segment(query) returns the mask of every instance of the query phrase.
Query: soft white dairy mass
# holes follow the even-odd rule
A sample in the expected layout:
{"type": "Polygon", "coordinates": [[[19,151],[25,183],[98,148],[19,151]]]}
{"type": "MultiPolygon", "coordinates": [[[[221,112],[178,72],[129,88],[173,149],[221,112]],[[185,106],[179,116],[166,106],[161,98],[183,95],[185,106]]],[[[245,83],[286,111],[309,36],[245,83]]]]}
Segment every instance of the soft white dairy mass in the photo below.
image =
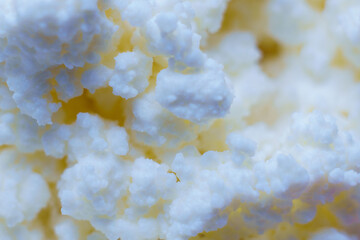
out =
{"type": "Polygon", "coordinates": [[[48,239],[71,240],[201,240],[233,239],[260,240],[360,240],[360,2],[356,0],[58,0],[0,0],[0,240],[33,240],[48,239]]]}

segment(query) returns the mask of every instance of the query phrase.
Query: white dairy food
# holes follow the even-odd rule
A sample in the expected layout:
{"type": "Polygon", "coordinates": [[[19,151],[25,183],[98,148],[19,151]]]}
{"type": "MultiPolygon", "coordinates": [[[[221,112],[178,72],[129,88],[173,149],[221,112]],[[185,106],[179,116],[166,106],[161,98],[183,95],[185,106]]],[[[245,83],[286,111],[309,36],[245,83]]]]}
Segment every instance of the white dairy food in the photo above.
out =
{"type": "Polygon", "coordinates": [[[359,75],[360,3],[354,0],[258,0],[168,0],[64,0],[1,0],[0,8],[0,239],[121,240],[245,239],[249,240],[360,239],[360,86],[359,75]]]}

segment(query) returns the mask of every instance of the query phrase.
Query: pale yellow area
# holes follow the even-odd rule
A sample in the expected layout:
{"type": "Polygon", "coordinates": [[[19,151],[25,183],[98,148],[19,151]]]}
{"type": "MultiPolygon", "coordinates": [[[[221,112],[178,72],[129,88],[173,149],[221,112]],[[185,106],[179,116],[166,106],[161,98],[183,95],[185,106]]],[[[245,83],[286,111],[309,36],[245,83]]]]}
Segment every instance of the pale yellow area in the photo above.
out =
{"type": "Polygon", "coordinates": [[[326,0],[306,0],[309,5],[315,9],[315,10],[320,11],[324,10],[326,2],[326,0]]]}
{"type": "Polygon", "coordinates": [[[216,120],[210,128],[204,131],[199,134],[197,139],[196,140],[195,145],[200,153],[202,154],[208,151],[223,151],[228,150],[228,148],[226,144],[226,126],[224,121],[220,120],[216,120]]]}

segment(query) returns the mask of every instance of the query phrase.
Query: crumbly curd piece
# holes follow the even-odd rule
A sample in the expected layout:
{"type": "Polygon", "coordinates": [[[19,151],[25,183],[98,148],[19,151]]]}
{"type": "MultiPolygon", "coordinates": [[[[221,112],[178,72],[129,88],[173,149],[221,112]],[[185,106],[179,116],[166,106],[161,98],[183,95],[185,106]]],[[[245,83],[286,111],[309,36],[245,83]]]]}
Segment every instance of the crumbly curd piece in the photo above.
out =
{"type": "Polygon", "coordinates": [[[78,113],[76,122],[71,125],[53,125],[52,129],[45,132],[42,137],[42,142],[44,150],[47,155],[59,158],[67,155],[69,161],[80,161],[87,158],[104,156],[109,155],[119,156],[126,155],[129,149],[128,142],[128,136],[126,130],[118,126],[111,122],[107,122],[97,116],[86,113],[78,113]],[[91,151],[88,150],[90,146],[91,151]]]}
{"type": "Polygon", "coordinates": [[[231,94],[230,87],[226,82],[221,67],[215,62],[207,57],[200,49],[200,36],[190,27],[194,17],[190,4],[185,1],[170,1],[166,2],[160,1],[155,1],[150,4],[150,9],[154,9],[154,15],[146,21],[144,20],[137,22],[138,15],[126,14],[133,7],[140,3],[136,1],[126,6],[120,5],[120,11],[124,11],[125,19],[135,26],[139,26],[139,33],[142,38],[145,38],[148,51],[154,56],[164,56],[168,58],[169,67],[161,71],[157,78],[156,90],[157,99],[162,106],[168,109],[177,116],[197,122],[204,121],[214,118],[223,117],[229,108],[231,103],[231,94]],[[209,84],[209,89],[202,91],[201,87],[206,79],[211,79],[211,84],[209,84]],[[177,102],[176,97],[187,97],[188,103],[177,102]],[[190,116],[195,114],[195,108],[203,106],[204,111],[199,111],[197,116],[190,116]],[[194,90],[189,86],[190,81],[196,83],[194,90]],[[190,73],[188,74],[181,72],[189,68],[190,73]],[[169,82],[175,83],[176,87],[170,87],[169,82]],[[197,98],[204,98],[202,104],[197,98]],[[196,94],[195,91],[200,91],[202,94],[196,94]]]}
{"type": "Polygon", "coordinates": [[[7,145],[13,145],[17,147],[19,152],[34,152],[42,149],[41,145],[41,141],[39,141],[39,127],[36,122],[36,121],[25,115],[19,113],[15,111],[0,111],[0,146],[7,145]]]}
{"type": "Polygon", "coordinates": [[[117,199],[119,199],[126,194],[126,186],[130,183],[126,180],[127,172],[125,163],[118,162],[111,157],[100,162],[93,159],[86,159],[76,164],[72,167],[67,169],[63,174],[58,184],[59,191],[59,195],[62,205],[62,214],[71,216],[79,220],[84,220],[95,221],[103,216],[111,217],[116,215],[117,199]],[[73,182],[74,178],[77,183],[75,186],[73,182]]]}
{"type": "Polygon", "coordinates": [[[208,59],[205,64],[205,68],[199,72],[184,74],[179,73],[171,69],[162,70],[157,76],[156,97],[160,104],[178,117],[192,121],[197,123],[215,118],[219,118],[225,116],[232,102],[233,96],[229,86],[228,80],[222,70],[222,66],[215,62],[214,60],[208,59]]]}
{"type": "Polygon", "coordinates": [[[135,133],[136,140],[147,145],[154,146],[160,146],[166,143],[168,147],[178,147],[181,143],[195,140],[199,131],[199,127],[195,124],[175,116],[170,112],[161,106],[157,101],[154,92],[137,97],[134,101],[132,107],[133,118],[129,118],[129,126],[135,133]]]}
{"type": "Polygon", "coordinates": [[[221,210],[230,204],[233,199],[239,194],[243,201],[254,201],[259,194],[251,187],[255,184],[251,170],[235,167],[228,153],[207,152],[202,156],[192,150],[185,150],[176,156],[171,164],[171,170],[175,171],[176,175],[170,171],[170,165],[157,163],[149,159],[139,158],[133,163],[119,159],[105,158],[100,162],[95,159],[84,159],[65,171],[58,185],[60,198],[62,203],[62,213],[80,220],[89,220],[95,228],[102,232],[110,239],[153,239],[157,237],[169,239],[186,239],[204,230],[215,230],[225,225],[227,217],[221,210]],[[152,228],[151,232],[146,233],[138,230],[143,229],[152,228]],[[212,199],[206,206],[202,204],[205,199],[212,199]],[[202,181],[202,179],[211,177],[211,181],[207,183],[202,181]],[[240,186],[240,182],[248,182],[249,186],[240,186]],[[202,200],[194,204],[193,199],[195,197],[202,200]],[[77,179],[77,185],[73,186],[72,179],[77,179]],[[194,152],[197,157],[193,157],[194,152]]]}
{"type": "Polygon", "coordinates": [[[80,162],[65,171],[58,185],[60,198],[62,203],[62,213],[73,217],[80,220],[89,220],[94,227],[102,232],[110,239],[116,239],[120,238],[125,239],[152,239],[159,235],[156,229],[159,223],[150,218],[152,225],[154,234],[149,237],[145,237],[147,233],[138,230],[146,226],[147,219],[142,217],[147,212],[151,206],[158,202],[160,197],[166,200],[166,196],[171,189],[170,183],[175,184],[176,180],[174,175],[167,172],[167,168],[147,159],[137,159],[132,167],[129,162],[123,160],[111,158],[105,158],[101,163],[94,159],[87,159],[80,162]],[[73,186],[72,179],[77,179],[78,184],[73,186]],[[134,226],[127,229],[126,225],[134,226]]]}
{"type": "MultiPolygon", "coordinates": [[[[5,77],[2,81],[6,82],[9,88],[13,93],[13,98],[21,112],[37,120],[39,125],[51,124],[51,114],[57,111],[60,105],[49,100],[51,90],[53,86],[51,79],[57,77],[53,69],[59,66],[63,65],[68,69],[83,67],[85,63],[92,63],[92,56],[104,49],[103,43],[108,40],[117,28],[106,18],[104,12],[97,8],[97,0],[85,1],[48,1],[38,0],[30,2],[19,0],[7,0],[2,4],[6,6],[0,10],[4,18],[1,37],[2,59],[5,64],[0,75],[5,77]]],[[[78,96],[79,91],[69,91],[67,86],[56,90],[68,90],[64,94],[66,98],[78,96]]],[[[63,76],[60,85],[65,81],[63,76]]]]}
{"type": "MultiPolygon", "coordinates": [[[[23,222],[29,222],[33,220],[41,209],[45,207],[50,197],[49,189],[46,181],[41,175],[32,171],[31,167],[24,163],[23,157],[13,149],[3,150],[0,154],[1,161],[0,166],[2,188],[0,190],[0,218],[6,227],[11,228],[16,226],[23,222]],[[16,162],[20,160],[20,164],[16,162]]],[[[26,232],[26,228],[22,230],[26,232]]]]}
{"type": "Polygon", "coordinates": [[[148,80],[152,72],[152,64],[153,60],[138,50],[131,52],[127,52],[118,54],[115,58],[116,63],[115,68],[115,72],[111,78],[109,82],[109,86],[113,87],[113,94],[120,96],[126,99],[135,97],[139,94],[145,90],[148,85],[148,80]]]}

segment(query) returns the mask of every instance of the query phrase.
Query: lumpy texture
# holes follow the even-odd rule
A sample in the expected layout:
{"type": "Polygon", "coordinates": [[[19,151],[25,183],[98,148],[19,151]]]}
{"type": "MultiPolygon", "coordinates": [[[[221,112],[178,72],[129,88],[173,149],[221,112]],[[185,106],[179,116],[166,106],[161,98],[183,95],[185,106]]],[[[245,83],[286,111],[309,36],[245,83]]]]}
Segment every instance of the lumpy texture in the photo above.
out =
{"type": "Polygon", "coordinates": [[[263,240],[360,240],[360,2],[356,0],[57,0],[0,0],[0,240],[43,240],[48,239],[71,240],[218,240],[222,239],[263,240]]]}

